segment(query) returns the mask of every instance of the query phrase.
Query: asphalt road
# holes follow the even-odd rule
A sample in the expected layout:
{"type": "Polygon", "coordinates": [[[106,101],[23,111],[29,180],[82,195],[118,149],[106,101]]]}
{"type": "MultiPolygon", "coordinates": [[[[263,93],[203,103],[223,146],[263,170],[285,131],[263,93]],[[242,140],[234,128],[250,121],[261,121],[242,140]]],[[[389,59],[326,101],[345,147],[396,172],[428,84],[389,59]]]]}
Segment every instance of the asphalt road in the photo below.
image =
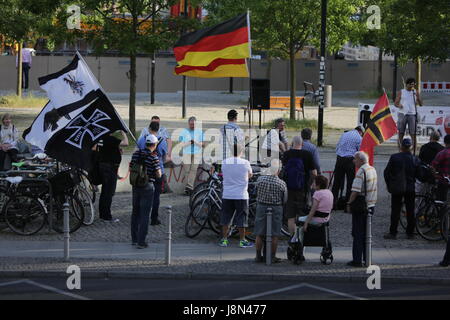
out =
{"type": "MultiPolygon", "coordinates": [[[[0,279],[0,300],[153,300],[181,300],[175,306],[183,306],[185,301],[192,301],[192,305],[202,305],[202,300],[214,300],[219,302],[223,300],[252,300],[254,304],[258,301],[279,300],[362,300],[371,299],[428,300],[450,300],[450,286],[438,285],[394,284],[384,283],[381,279],[381,290],[368,290],[365,281],[357,282],[327,282],[321,281],[307,282],[243,281],[191,280],[111,279],[99,279],[87,278],[81,280],[81,290],[68,290],[66,284],[66,278],[44,278],[33,279],[0,279]]],[[[245,304],[241,301],[237,304],[245,304]]],[[[159,303],[155,303],[156,308],[159,303]]]]}

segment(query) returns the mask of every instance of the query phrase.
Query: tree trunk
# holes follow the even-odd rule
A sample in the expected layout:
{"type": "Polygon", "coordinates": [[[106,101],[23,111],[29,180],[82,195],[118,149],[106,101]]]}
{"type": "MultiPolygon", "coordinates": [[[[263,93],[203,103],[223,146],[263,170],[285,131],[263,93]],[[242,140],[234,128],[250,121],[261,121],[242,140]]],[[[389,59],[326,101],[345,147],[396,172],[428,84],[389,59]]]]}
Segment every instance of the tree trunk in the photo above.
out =
{"type": "Polygon", "coordinates": [[[17,56],[17,75],[16,92],[17,96],[21,97],[22,95],[22,80],[23,71],[22,64],[22,44],[23,43],[19,42],[17,56]]]}
{"type": "Polygon", "coordinates": [[[420,58],[417,58],[416,63],[416,82],[417,88],[416,88],[418,93],[420,94],[421,92],[421,85],[422,67],[422,63],[420,58]]]}
{"type": "Polygon", "coordinates": [[[131,53],[130,58],[130,87],[129,108],[129,128],[133,135],[136,136],[135,110],[136,104],[136,55],[131,53]]]}
{"type": "Polygon", "coordinates": [[[290,104],[290,118],[291,120],[295,120],[295,109],[296,89],[296,83],[295,62],[295,50],[293,45],[291,45],[290,52],[290,104]]]}
{"type": "Polygon", "coordinates": [[[383,93],[383,76],[382,72],[383,60],[383,49],[381,48],[379,49],[378,66],[378,75],[377,86],[377,90],[380,95],[383,93]]]}

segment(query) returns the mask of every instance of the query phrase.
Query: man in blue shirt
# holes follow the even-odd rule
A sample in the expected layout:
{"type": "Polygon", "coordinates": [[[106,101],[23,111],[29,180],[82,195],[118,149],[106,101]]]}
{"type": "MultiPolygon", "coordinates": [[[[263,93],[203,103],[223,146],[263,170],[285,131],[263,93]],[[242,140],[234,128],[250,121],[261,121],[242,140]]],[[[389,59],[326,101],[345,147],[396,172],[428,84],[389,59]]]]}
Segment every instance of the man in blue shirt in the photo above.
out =
{"type": "Polygon", "coordinates": [[[313,159],[314,165],[317,170],[318,175],[321,175],[320,164],[320,160],[318,150],[316,146],[310,141],[312,137],[312,130],[309,128],[304,128],[301,132],[301,136],[303,140],[303,145],[302,149],[311,153],[313,157],[313,159]]]}
{"type": "Polygon", "coordinates": [[[363,129],[359,126],[352,130],[344,132],[339,141],[336,147],[337,160],[334,171],[334,181],[332,191],[334,197],[335,207],[339,197],[339,191],[344,188],[345,177],[347,179],[346,184],[346,191],[344,204],[348,202],[351,192],[353,181],[355,177],[355,166],[353,162],[354,154],[359,151],[362,140],[363,133],[363,129]]]}
{"type": "MultiPolygon", "coordinates": [[[[159,122],[154,121],[150,123],[149,130],[149,134],[152,134],[158,138],[158,142],[157,147],[155,151],[160,163],[161,170],[161,174],[164,175],[164,161],[168,153],[168,147],[166,139],[162,136],[157,135],[160,128],[159,122]]],[[[163,180],[162,176],[156,179],[154,183],[155,188],[151,218],[151,225],[158,225],[162,223],[158,218],[160,202],[160,197],[162,190],[162,186],[163,180]]],[[[146,140],[147,134],[140,137],[137,143],[138,149],[142,150],[146,148],[146,140]]]]}
{"type": "Polygon", "coordinates": [[[192,193],[194,186],[197,174],[198,167],[201,161],[204,144],[204,133],[199,129],[195,129],[196,120],[195,116],[188,119],[189,128],[184,129],[180,134],[179,141],[181,144],[183,155],[183,168],[185,172],[185,177],[186,183],[185,192],[188,196],[192,193]]]}

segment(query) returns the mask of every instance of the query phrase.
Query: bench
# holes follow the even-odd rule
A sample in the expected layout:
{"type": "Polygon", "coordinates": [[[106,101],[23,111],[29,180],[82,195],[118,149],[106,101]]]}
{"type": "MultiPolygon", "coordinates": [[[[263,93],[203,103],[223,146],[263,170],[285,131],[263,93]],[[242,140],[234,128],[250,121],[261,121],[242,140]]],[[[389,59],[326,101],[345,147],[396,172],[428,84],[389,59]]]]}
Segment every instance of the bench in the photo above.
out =
{"type": "MultiPolygon", "coordinates": [[[[288,111],[290,110],[290,97],[286,96],[271,96],[270,99],[270,109],[264,110],[263,108],[263,111],[277,110],[288,111]]],[[[302,112],[303,119],[305,118],[304,111],[304,97],[300,96],[302,97],[296,97],[295,100],[295,110],[297,114],[297,119],[299,119],[299,113],[302,112]]],[[[248,110],[248,107],[243,107],[244,111],[244,121],[246,121],[246,114],[248,110]]]]}
{"type": "Polygon", "coordinates": [[[312,83],[304,81],[303,83],[304,85],[304,96],[305,98],[309,96],[310,97],[312,102],[316,103],[319,96],[319,91],[315,89],[314,85],[312,83]]]}

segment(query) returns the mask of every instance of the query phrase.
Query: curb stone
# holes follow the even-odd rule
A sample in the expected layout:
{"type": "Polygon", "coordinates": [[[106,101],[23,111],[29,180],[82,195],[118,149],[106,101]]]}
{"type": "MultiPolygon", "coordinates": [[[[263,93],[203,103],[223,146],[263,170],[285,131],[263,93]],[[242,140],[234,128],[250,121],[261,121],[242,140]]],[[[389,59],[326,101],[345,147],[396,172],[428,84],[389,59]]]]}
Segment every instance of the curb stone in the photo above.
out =
{"type": "MultiPolygon", "coordinates": [[[[267,274],[223,274],[183,272],[173,273],[153,272],[155,273],[135,272],[105,271],[104,272],[94,271],[86,271],[82,273],[82,277],[92,279],[96,278],[109,279],[135,279],[180,280],[218,280],[241,281],[294,281],[335,282],[348,282],[357,283],[359,282],[366,283],[368,276],[339,276],[317,275],[291,275],[267,274]]],[[[408,278],[400,277],[386,276],[381,278],[382,283],[397,284],[443,285],[450,286],[450,279],[414,277],[408,278]]],[[[7,278],[65,278],[69,275],[63,272],[43,271],[24,271],[20,272],[14,271],[0,271],[0,279],[7,278]]]]}

